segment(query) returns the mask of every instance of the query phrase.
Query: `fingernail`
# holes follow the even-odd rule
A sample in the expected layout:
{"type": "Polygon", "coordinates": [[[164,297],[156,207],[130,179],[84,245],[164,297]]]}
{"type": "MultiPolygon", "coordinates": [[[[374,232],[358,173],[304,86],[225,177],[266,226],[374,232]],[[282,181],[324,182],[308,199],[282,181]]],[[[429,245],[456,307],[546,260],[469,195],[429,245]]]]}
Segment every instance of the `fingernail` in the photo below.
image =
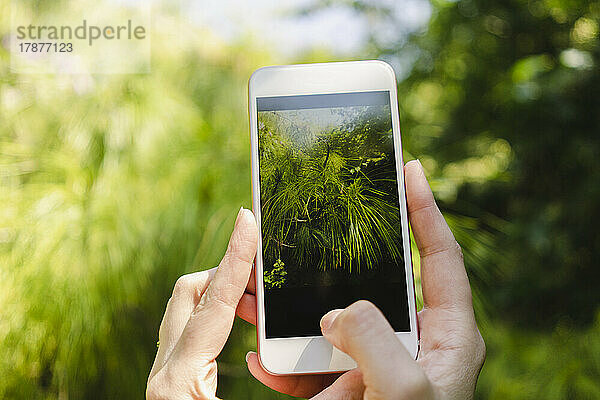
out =
{"type": "Polygon", "coordinates": [[[418,165],[420,172],[422,175],[422,176],[426,177],[426,174],[423,166],[420,160],[421,159],[417,159],[415,160],[418,165]]]}
{"type": "Polygon", "coordinates": [[[239,210],[236,218],[235,225],[237,225],[244,210],[243,205],[239,210]]]}
{"type": "Polygon", "coordinates": [[[248,362],[250,357],[253,352],[251,351],[247,353],[245,357],[245,360],[247,364],[248,362]]]}
{"type": "Polygon", "coordinates": [[[324,332],[328,330],[331,326],[336,318],[343,310],[341,309],[334,309],[323,316],[320,321],[320,324],[322,332],[324,332]]]}
{"type": "Polygon", "coordinates": [[[421,159],[416,159],[417,164],[418,162],[419,167],[422,171],[424,170],[423,166],[420,160],[421,159]]]}

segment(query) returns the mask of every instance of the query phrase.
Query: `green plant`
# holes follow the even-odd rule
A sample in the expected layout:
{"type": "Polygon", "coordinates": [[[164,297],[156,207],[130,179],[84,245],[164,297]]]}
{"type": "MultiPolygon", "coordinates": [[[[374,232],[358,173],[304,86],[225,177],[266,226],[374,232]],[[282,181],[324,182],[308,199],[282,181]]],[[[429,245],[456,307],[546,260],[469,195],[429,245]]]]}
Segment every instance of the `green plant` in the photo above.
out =
{"type": "Polygon", "coordinates": [[[285,282],[285,276],[288,274],[285,270],[285,264],[281,259],[277,259],[273,265],[273,268],[270,270],[264,270],[264,281],[265,285],[269,288],[281,288],[285,282]]]}
{"type": "MultiPolygon", "coordinates": [[[[276,112],[261,113],[259,126],[263,231],[267,260],[282,259],[287,252],[296,263],[323,270],[344,269],[349,272],[358,271],[363,267],[371,269],[386,256],[395,261],[402,260],[400,228],[397,202],[396,171],[391,135],[391,124],[388,108],[357,107],[357,109],[339,110],[345,122],[342,127],[315,131],[311,137],[305,131],[298,136],[298,128],[290,116],[283,116],[276,112]]],[[[294,117],[301,121],[301,114],[294,117]]]]}

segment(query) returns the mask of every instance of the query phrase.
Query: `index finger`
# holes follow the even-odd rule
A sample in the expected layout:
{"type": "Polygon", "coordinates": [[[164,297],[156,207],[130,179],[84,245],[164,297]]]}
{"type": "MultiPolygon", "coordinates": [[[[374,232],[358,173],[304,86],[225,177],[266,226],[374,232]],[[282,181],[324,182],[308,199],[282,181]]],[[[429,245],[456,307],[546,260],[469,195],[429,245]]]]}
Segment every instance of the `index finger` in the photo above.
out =
{"type": "Polygon", "coordinates": [[[404,169],[405,173],[407,204],[410,222],[421,260],[421,275],[424,305],[428,308],[458,306],[464,309],[472,310],[472,301],[470,287],[464,264],[461,250],[437,205],[420,162],[415,160],[407,163],[404,169]]]}
{"type": "Polygon", "coordinates": [[[423,371],[402,344],[395,334],[393,329],[379,309],[373,304],[364,300],[359,300],[343,310],[334,310],[325,315],[321,321],[322,331],[326,339],[339,349],[353,358],[362,374],[366,390],[365,395],[366,399],[369,390],[375,390],[379,393],[385,393],[388,398],[400,398],[411,391],[407,389],[418,387],[426,393],[430,390],[429,383],[423,371]]]}

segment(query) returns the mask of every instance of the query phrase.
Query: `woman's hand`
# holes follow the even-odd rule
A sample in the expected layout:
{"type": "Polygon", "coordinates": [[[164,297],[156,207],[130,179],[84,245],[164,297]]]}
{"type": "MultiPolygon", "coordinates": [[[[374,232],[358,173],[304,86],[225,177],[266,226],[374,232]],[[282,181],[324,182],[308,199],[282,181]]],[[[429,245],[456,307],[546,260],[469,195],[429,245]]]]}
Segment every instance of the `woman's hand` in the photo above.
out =
{"type": "MultiPolygon", "coordinates": [[[[322,332],[331,343],[351,356],[359,367],[338,377],[333,375],[283,377],[270,375],[262,369],[255,353],[248,353],[247,360],[249,370],[258,380],[277,391],[300,397],[309,397],[315,395],[314,400],[337,399],[443,399],[468,400],[473,398],[477,378],[485,357],[485,344],[478,330],[473,312],[471,292],[460,249],[436,204],[420,163],[412,161],[405,166],[405,174],[408,209],[411,225],[421,258],[421,273],[424,307],[418,316],[420,329],[420,350],[416,362],[395,336],[393,330],[381,312],[368,301],[356,302],[344,310],[333,310],[321,319],[322,332]]],[[[254,317],[246,315],[246,319],[252,321],[254,317]]]]}
{"type": "Polygon", "coordinates": [[[238,306],[240,305],[238,314],[245,316],[250,308],[255,307],[255,299],[253,295],[244,291],[254,292],[254,279],[250,279],[251,285],[247,288],[257,247],[258,231],[253,214],[248,210],[240,209],[227,250],[219,266],[210,270],[182,276],[176,283],[173,294],[168,303],[159,331],[159,348],[149,377],[146,395],[147,399],[214,399],[217,385],[217,365],[215,360],[223,348],[230,333],[238,306]]]}

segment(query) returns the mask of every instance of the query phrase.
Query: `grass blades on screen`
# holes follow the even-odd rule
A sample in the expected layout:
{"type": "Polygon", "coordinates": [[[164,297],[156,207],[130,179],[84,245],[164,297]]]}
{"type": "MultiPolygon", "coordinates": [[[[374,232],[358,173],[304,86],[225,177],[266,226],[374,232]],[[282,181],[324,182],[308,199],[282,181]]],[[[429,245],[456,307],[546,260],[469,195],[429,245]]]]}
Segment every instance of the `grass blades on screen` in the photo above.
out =
{"type": "Polygon", "coordinates": [[[398,193],[390,109],[389,105],[376,105],[294,110],[260,111],[258,125],[263,247],[265,284],[267,289],[298,286],[335,284],[327,281],[328,272],[343,273],[350,276],[376,270],[382,264],[403,265],[402,240],[398,204],[398,193]]]}

